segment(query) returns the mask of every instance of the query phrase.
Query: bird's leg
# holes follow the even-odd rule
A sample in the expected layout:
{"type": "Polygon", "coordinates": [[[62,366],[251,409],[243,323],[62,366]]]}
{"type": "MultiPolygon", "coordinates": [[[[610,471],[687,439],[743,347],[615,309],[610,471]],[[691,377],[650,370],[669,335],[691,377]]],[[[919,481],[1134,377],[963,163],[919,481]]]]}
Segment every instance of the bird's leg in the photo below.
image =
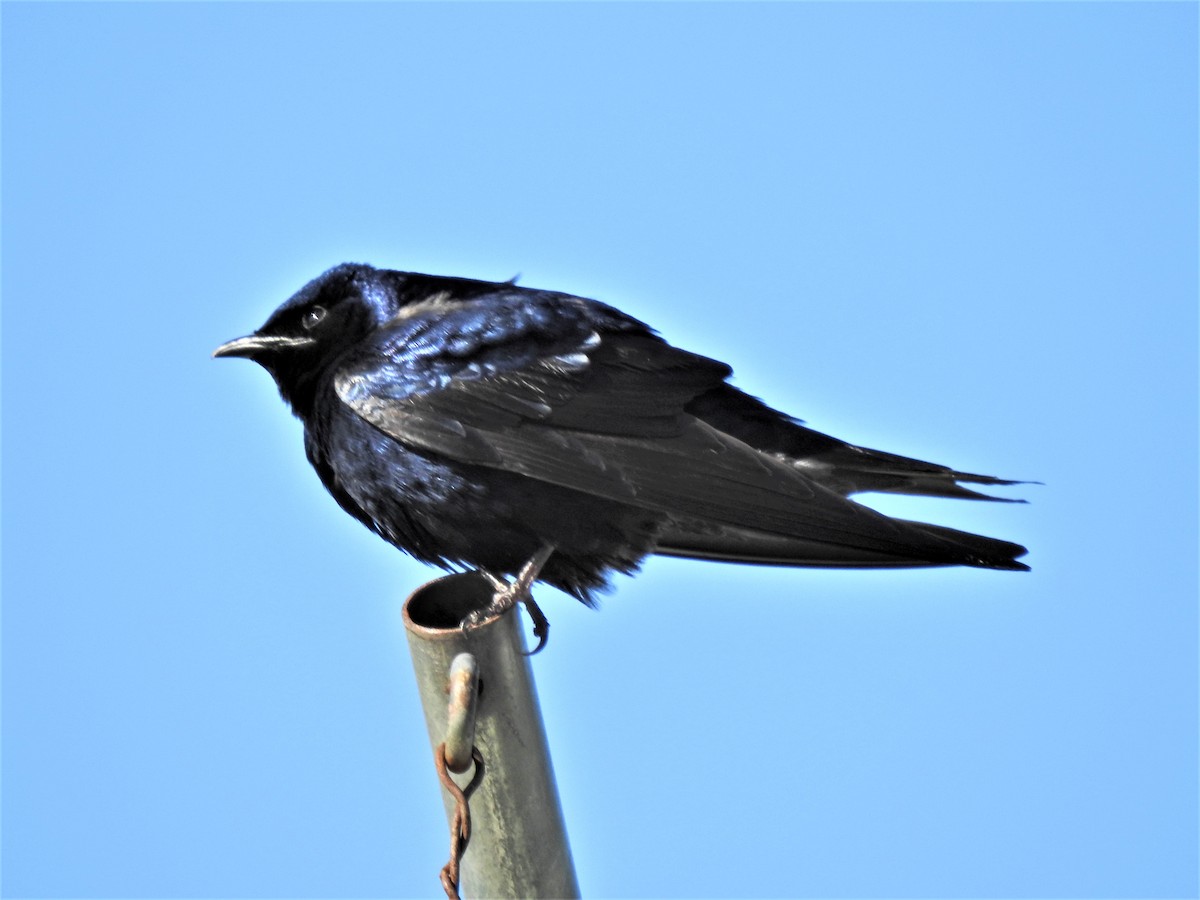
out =
{"type": "Polygon", "coordinates": [[[538,645],[527,655],[532,655],[543,649],[548,637],[549,621],[532,597],[531,589],[542,569],[554,551],[553,545],[546,545],[524,564],[512,582],[507,582],[502,578],[486,571],[481,572],[495,586],[495,593],[490,604],[486,608],[473,612],[463,619],[462,627],[466,629],[479,624],[492,616],[502,614],[513,608],[518,602],[525,606],[533,624],[533,635],[538,638],[538,645]]]}

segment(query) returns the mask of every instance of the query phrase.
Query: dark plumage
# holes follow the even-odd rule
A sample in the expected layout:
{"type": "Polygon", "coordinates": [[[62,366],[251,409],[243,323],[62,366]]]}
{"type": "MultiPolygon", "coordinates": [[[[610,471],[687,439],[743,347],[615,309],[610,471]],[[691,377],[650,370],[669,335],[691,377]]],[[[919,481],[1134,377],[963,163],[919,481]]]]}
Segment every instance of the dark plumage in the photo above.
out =
{"type": "Polygon", "coordinates": [[[267,368],[304,427],[307,457],[342,508],[416,559],[447,568],[465,566],[511,576],[547,545],[555,548],[538,577],[589,603],[612,571],[633,572],[647,553],[732,561],[801,566],[878,567],[961,565],[1022,571],[1023,546],[933,525],[890,519],[846,498],[860,490],[995,500],[959,484],[1007,485],[1011,482],[854,446],[804,427],[727,383],[732,370],[722,363],[670,346],[644,324],[605,304],[556,292],[343,264],[305,285],[254,334],[222,345],[214,355],[247,357],[267,368]]]}

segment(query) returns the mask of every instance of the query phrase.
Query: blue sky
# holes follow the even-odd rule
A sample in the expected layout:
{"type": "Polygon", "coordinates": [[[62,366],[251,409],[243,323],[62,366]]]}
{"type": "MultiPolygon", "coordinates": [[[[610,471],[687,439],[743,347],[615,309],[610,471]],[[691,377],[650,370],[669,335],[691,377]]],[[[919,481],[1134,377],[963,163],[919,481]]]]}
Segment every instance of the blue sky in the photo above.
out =
{"type": "Polygon", "coordinates": [[[1197,894],[1197,7],[1193,4],[3,4],[3,895],[10,897],[410,897],[434,895],[448,840],[399,616],[402,598],[433,575],[340,513],[303,460],[299,428],[257,366],[208,358],[217,343],[250,331],[305,280],[341,260],[561,289],[613,303],[656,326],[673,342],[732,363],[738,385],[839,438],[976,471],[1046,483],[1008,491],[1030,505],[872,499],[877,508],[1027,543],[1033,571],[815,572],[652,560],[593,612],[548,588],[538,592],[554,633],[534,666],[581,886],[592,897],[1177,897],[1197,894]]]}

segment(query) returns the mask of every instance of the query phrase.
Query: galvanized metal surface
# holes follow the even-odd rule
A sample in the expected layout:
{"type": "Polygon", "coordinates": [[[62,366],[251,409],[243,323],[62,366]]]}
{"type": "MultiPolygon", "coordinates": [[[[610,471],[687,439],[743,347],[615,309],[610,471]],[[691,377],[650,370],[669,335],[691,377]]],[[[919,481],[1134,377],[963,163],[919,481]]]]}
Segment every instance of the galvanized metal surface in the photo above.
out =
{"type": "MultiPolygon", "coordinates": [[[[450,712],[450,669],[456,655],[471,653],[477,666],[478,688],[474,743],[485,760],[485,776],[470,799],[472,826],[470,843],[461,862],[461,892],[464,897],[526,898],[576,898],[579,894],[530,667],[514,611],[464,631],[457,624],[471,611],[487,608],[495,589],[484,577],[471,573],[438,578],[415,591],[404,606],[404,618],[432,749],[446,741],[450,712]]],[[[443,790],[448,822],[452,820],[455,801],[443,790]]],[[[473,766],[455,781],[465,786],[473,766]]]]}

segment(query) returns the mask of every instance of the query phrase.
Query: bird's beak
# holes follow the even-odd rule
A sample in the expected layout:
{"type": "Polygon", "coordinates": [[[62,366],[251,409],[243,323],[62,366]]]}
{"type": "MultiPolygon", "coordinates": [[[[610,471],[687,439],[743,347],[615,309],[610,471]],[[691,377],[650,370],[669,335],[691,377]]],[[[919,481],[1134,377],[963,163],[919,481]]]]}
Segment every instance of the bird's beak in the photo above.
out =
{"type": "Polygon", "coordinates": [[[260,355],[277,351],[304,347],[315,343],[315,339],[307,337],[277,336],[253,334],[224,343],[214,350],[212,357],[241,357],[254,359],[260,355]]]}

